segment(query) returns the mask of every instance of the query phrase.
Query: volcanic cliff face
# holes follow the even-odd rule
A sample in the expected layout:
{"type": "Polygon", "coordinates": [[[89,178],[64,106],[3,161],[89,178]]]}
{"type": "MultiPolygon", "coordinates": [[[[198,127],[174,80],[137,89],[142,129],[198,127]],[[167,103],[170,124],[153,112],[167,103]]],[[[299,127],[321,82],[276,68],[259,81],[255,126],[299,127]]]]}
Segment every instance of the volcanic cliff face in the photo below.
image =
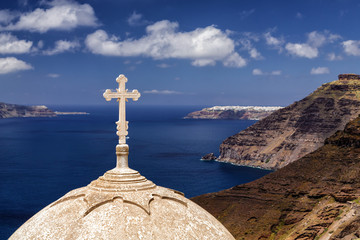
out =
{"type": "Polygon", "coordinates": [[[237,134],[224,140],[220,147],[220,156],[219,161],[234,163],[240,165],[258,167],[268,169],[276,169],[281,168],[315,150],[323,145],[325,139],[337,131],[343,129],[346,123],[355,118],[360,112],[360,80],[352,80],[343,79],[324,84],[311,94],[305,98],[277,111],[237,134]]]}
{"type": "Polygon", "coordinates": [[[0,103],[0,120],[1,118],[22,117],[54,117],[57,115],[56,114],[45,106],[27,106],[12,104],[0,103]]]}
{"type": "Polygon", "coordinates": [[[264,118],[268,116],[275,111],[280,109],[283,107],[274,107],[252,106],[216,106],[209,108],[205,108],[199,111],[192,112],[183,118],[188,119],[216,119],[237,120],[259,120],[264,118]]]}
{"type": "Polygon", "coordinates": [[[191,199],[211,213],[224,224],[237,239],[255,240],[262,239],[317,239],[321,240],[328,239],[356,239],[360,238],[360,133],[360,117],[346,125],[345,131],[339,131],[325,141],[325,145],[314,152],[262,178],[250,183],[241,185],[216,193],[202,195],[191,199]]]}

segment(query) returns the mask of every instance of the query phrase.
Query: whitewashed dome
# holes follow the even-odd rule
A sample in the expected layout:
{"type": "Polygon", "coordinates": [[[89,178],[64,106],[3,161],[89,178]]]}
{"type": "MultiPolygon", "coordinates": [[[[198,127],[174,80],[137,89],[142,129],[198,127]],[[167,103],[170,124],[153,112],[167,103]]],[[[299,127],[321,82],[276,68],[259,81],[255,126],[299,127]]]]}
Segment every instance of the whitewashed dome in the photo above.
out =
{"type": "Polygon", "coordinates": [[[26,222],[12,235],[9,239],[215,239],[234,239],[225,227],[209,213],[190,200],[184,197],[182,193],[166,188],[158,186],[140,175],[136,170],[116,168],[109,171],[85,187],[79,188],[71,191],[61,198],[43,209],[26,222]]]}
{"type": "Polygon", "coordinates": [[[119,88],[114,92],[106,90],[103,97],[108,101],[115,97],[119,102],[119,120],[117,124],[117,134],[119,138],[119,143],[116,147],[117,163],[116,167],[95,180],[85,187],[79,188],[71,191],[61,198],[43,209],[25,222],[9,239],[84,239],[88,240],[93,239],[119,240],[146,239],[166,240],[179,239],[183,240],[192,239],[206,239],[221,240],[234,239],[225,227],[209,213],[177,191],[158,186],[128,167],[128,160],[129,148],[126,143],[127,127],[127,122],[125,118],[125,104],[127,97],[137,101],[141,94],[136,90],[129,92],[124,88],[127,81],[124,75],[120,75],[116,80],[119,84],[119,88]]]}

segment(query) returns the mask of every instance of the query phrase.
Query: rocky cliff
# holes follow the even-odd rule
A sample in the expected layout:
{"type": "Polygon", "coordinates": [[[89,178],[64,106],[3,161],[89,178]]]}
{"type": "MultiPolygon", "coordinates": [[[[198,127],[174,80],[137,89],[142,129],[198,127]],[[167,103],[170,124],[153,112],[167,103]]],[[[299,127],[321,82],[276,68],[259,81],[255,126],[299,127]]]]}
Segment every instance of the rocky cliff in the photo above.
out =
{"type": "Polygon", "coordinates": [[[56,116],[56,113],[49,109],[45,106],[27,106],[12,104],[0,103],[0,119],[2,118],[23,117],[52,117],[56,116]]]}
{"type": "Polygon", "coordinates": [[[256,240],[261,239],[315,239],[319,240],[330,239],[360,239],[360,118],[357,118],[345,126],[345,131],[339,131],[325,141],[324,146],[300,159],[264,177],[253,182],[241,185],[216,193],[202,195],[191,199],[211,213],[226,226],[236,239],[256,240]]]}
{"type": "Polygon", "coordinates": [[[268,169],[278,169],[300,158],[322,146],[325,139],[338,130],[343,129],[346,123],[355,118],[360,112],[360,80],[347,79],[343,79],[324,84],[311,94],[303,99],[292,104],[275,112],[241,132],[224,140],[220,147],[220,156],[219,161],[230,162],[236,164],[263,168],[268,169]]]}
{"type": "Polygon", "coordinates": [[[275,111],[280,109],[283,107],[274,107],[252,106],[216,106],[209,108],[205,108],[199,111],[192,112],[183,118],[188,119],[219,119],[240,120],[259,120],[268,116],[275,111]]]}

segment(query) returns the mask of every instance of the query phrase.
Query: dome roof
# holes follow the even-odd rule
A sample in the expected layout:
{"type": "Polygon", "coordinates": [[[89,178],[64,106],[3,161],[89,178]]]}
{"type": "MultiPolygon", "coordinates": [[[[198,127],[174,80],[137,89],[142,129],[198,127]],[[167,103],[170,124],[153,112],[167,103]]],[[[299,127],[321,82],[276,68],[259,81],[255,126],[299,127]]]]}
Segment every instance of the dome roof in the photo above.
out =
{"type": "Polygon", "coordinates": [[[224,226],[206,211],[177,191],[158,186],[141,175],[136,171],[129,168],[121,168],[117,167],[107,172],[96,180],[91,182],[88,186],[72,190],[64,196],[43,209],[26,222],[12,235],[9,239],[235,239],[224,226]]]}

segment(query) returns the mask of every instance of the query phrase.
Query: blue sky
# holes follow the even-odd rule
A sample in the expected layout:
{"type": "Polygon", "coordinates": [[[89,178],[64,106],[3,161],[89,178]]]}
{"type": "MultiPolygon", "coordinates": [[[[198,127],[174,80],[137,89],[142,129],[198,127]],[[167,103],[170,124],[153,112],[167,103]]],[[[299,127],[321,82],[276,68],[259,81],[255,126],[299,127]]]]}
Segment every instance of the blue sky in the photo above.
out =
{"type": "Polygon", "coordinates": [[[276,105],[285,106],[304,97],[325,82],[336,80],[339,73],[359,73],[360,47],[359,14],[360,2],[352,0],[310,0],[274,1],[262,0],[206,1],[122,0],[60,0],[46,1],[15,0],[0,2],[0,102],[24,104],[70,105],[91,105],[107,104],[101,95],[106,88],[116,88],[115,78],[120,74],[125,74],[129,80],[126,88],[139,90],[143,95],[136,104],[153,105],[276,105]]]}

